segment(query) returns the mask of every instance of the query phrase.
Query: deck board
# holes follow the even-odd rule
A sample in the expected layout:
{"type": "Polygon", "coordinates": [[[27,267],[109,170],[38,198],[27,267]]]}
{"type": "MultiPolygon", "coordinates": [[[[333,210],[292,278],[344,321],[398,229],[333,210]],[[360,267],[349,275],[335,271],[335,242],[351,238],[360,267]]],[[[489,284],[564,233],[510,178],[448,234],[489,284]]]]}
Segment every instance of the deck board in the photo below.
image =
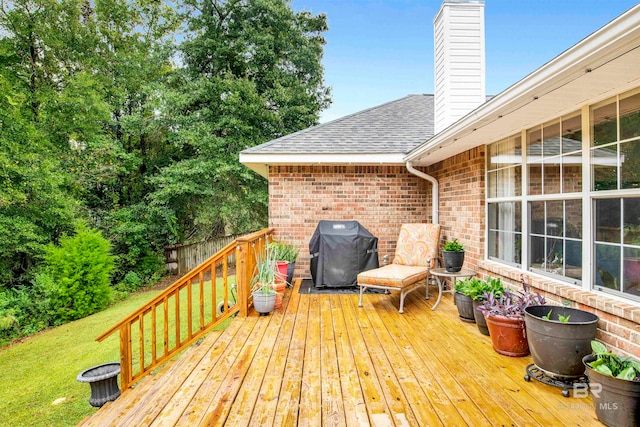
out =
{"type": "Polygon", "coordinates": [[[358,307],[358,295],[300,295],[295,289],[287,291],[282,308],[268,316],[252,316],[234,319],[225,331],[212,333],[190,348],[156,375],[145,378],[137,385],[81,422],[83,426],[113,425],[128,426],[226,425],[231,426],[367,426],[459,426],[463,425],[600,426],[591,405],[591,399],[564,398],[558,389],[534,381],[526,382],[522,379],[531,357],[513,358],[499,355],[493,351],[489,337],[480,334],[475,325],[460,321],[450,296],[446,296],[435,311],[431,311],[435,299],[425,300],[422,292],[410,293],[405,302],[405,314],[398,314],[399,295],[365,294],[363,307],[358,307]]]}

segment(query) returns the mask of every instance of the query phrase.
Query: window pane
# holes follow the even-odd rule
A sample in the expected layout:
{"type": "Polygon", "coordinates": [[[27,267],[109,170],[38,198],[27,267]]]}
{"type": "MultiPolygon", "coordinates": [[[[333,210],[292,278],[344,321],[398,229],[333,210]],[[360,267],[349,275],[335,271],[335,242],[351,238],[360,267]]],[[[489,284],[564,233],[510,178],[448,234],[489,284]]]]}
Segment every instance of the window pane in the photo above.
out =
{"type": "Polygon", "coordinates": [[[621,158],[620,157],[621,165],[621,188],[640,188],[640,139],[623,143],[620,144],[621,158]]]}
{"type": "Polygon", "coordinates": [[[543,132],[543,157],[557,156],[560,155],[560,122],[553,122],[544,125],[543,132]]]}
{"type": "Polygon", "coordinates": [[[582,280],[582,241],[566,240],[565,243],[566,248],[565,253],[565,276],[580,280],[582,280]]]}
{"type": "Polygon", "coordinates": [[[598,200],[595,200],[595,211],[596,241],[605,242],[620,243],[620,230],[621,220],[620,216],[621,210],[620,199],[602,199],[598,200]]]}
{"type": "Polygon", "coordinates": [[[624,244],[631,245],[640,246],[640,198],[625,198],[623,202],[624,204],[624,217],[623,221],[624,227],[624,244]]]}
{"type": "Polygon", "coordinates": [[[546,258],[544,268],[546,271],[554,274],[563,275],[564,259],[563,251],[564,251],[562,239],[547,238],[546,249],[546,258]]]}
{"type": "Polygon", "coordinates": [[[563,201],[550,201],[546,203],[546,231],[548,236],[558,236],[562,237],[564,234],[564,219],[564,205],[563,201]]]}
{"type": "Polygon", "coordinates": [[[519,202],[505,202],[501,203],[493,203],[489,204],[489,228],[496,230],[521,232],[521,211],[519,202]]]}
{"type": "Polygon", "coordinates": [[[531,268],[544,269],[545,261],[545,237],[530,236],[530,247],[529,252],[530,264],[531,268]]]}
{"type": "Polygon", "coordinates": [[[640,94],[637,94],[630,97],[620,100],[620,139],[623,140],[640,136],[640,94]]]}
{"type": "Polygon", "coordinates": [[[542,164],[528,164],[529,178],[529,195],[542,195],[542,164]]]}
{"type": "Polygon", "coordinates": [[[521,138],[519,135],[489,145],[488,150],[489,161],[488,170],[493,170],[512,165],[519,164],[522,162],[521,153],[522,155],[521,138]]]}
{"type": "Polygon", "coordinates": [[[544,194],[559,194],[561,186],[560,165],[560,156],[549,158],[545,157],[544,162],[544,184],[543,188],[544,194]]]}
{"type": "Polygon", "coordinates": [[[565,203],[565,233],[566,237],[573,238],[582,239],[582,200],[567,200],[565,203]]]}
{"type": "Polygon", "coordinates": [[[562,161],[562,193],[582,192],[582,152],[578,152],[570,155],[563,156],[562,161]]]}
{"type": "Polygon", "coordinates": [[[488,236],[489,244],[489,257],[496,258],[508,262],[516,264],[520,264],[521,248],[521,235],[517,233],[490,231],[488,236]]]}
{"type": "Polygon", "coordinates": [[[623,292],[635,295],[640,295],[640,249],[636,248],[625,248],[624,251],[623,272],[624,280],[624,285],[623,292]]]}
{"type": "Polygon", "coordinates": [[[616,102],[614,102],[593,110],[591,122],[593,127],[592,136],[592,146],[597,146],[617,141],[617,123],[616,102]]]}
{"type": "Polygon", "coordinates": [[[497,195],[497,171],[489,171],[487,174],[487,190],[488,198],[495,198],[497,195]]]}
{"type": "Polygon", "coordinates": [[[530,216],[531,220],[530,227],[530,234],[545,235],[545,209],[544,202],[532,202],[529,204],[530,208],[530,216]]]}
{"type": "Polygon", "coordinates": [[[593,188],[595,191],[617,189],[617,145],[613,145],[603,148],[597,148],[592,150],[591,159],[594,184],[593,188]]]}
{"type": "Polygon", "coordinates": [[[563,120],[562,125],[562,152],[566,154],[572,152],[582,150],[582,144],[581,115],[579,114],[576,116],[563,120]]]}
{"type": "Polygon", "coordinates": [[[527,157],[529,163],[536,163],[541,161],[542,153],[542,135],[541,128],[538,126],[527,131],[527,157]]]}
{"type": "Polygon", "coordinates": [[[595,286],[618,290],[620,290],[620,247],[616,246],[601,244],[595,244],[595,286]]]}

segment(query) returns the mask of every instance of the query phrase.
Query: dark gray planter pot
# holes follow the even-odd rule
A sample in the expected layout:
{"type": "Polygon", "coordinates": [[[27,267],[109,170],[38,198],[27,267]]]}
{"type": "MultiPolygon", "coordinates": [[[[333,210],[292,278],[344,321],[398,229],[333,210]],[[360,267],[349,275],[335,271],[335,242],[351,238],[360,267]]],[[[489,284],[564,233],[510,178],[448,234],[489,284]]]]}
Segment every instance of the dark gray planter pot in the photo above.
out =
{"type": "Polygon", "coordinates": [[[117,381],[117,376],[120,372],[120,362],[113,362],[90,368],[80,373],[77,377],[77,381],[89,383],[91,388],[91,395],[89,401],[90,405],[96,407],[101,407],[107,402],[116,400],[120,395],[120,390],[117,381]]]}
{"type": "Polygon", "coordinates": [[[295,268],[295,261],[293,262],[288,264],[287,272],[287,276],[286,281],[289,286],[293,285],[292,284],[293,277],[295,268]]]}
{"type": "Polygon", "coordinates": [[[265,315],[273,311],[275,306],[276,296],[276,292],[272,290],[269,294],[265,294],[260,290],[253,293],[253,301],[254,309],[261,315],[265,315]]]}
{"type": "Polygon", "coordinates": [[[615,378],[607,375],[602,374],[592,369],[587,363],[597,360],[595,355],[588,355],[583,358],[585,373],[588,378],[595,410],[598,420],[610,427],[634,427],[640,424],[640,381],[632,381],[615,378]]]}
{"type": "Polygon", "coordinates": [[[455,294],[455,303],[457,307],[460,319],[466,322],[475,323],[475,320],[473,304],[473,299],[470,297],[457,292],[455,294]]]}
{"type": "Polygon", "coordinates": [[[534,362],[536,366],[551,376],[557,378],[577,378],[584,374],[583,357],[591,353],[591,341],[595,339],[598,317],[593,313],[569,307],[540,305],[525,308],[525,321],[529,348],[534,362]],[[558,315],[570,316],[568,323],[559,321],[558,315]],[[542,318],[551,311],[552,312],[550,320],[542,318]]]}
{"type": "Polygon", "coordinates": [[[473,300],[473,312],[476,324],[478,326],[478,330],[484,335],[489,336],[490,334],[484,314],[477,308],[482,305],[484,301],[479,301],[473,300]]]}
{"type": "Polygon", "coordinates": [[[459,272],[462,268],[464,262],[465,252],[442,251],[444,266],[447,272],[459,272]]]}

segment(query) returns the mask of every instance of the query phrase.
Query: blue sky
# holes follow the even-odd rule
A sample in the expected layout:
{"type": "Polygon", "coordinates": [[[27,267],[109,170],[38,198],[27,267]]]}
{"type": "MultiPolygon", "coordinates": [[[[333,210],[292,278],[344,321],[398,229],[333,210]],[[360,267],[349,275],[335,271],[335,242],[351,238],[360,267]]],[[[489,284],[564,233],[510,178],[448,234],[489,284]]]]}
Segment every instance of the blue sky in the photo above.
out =
{"type": "MultiPolygon", "coordinates": [[[[292,0],[293,9],[327,14],[330,30],[324,34],[327,41],[323,62],[325,69],[325,84],[332,87],[333,104],[321,114],[321,123],[411,94],[433,92],[433,19],[440,7],[442,1],[424,0],[292,0]]],[[[635,5],[637,1],[621,0],[485,0],[486,94],[496,94],[518,81],[635,5]]]]}

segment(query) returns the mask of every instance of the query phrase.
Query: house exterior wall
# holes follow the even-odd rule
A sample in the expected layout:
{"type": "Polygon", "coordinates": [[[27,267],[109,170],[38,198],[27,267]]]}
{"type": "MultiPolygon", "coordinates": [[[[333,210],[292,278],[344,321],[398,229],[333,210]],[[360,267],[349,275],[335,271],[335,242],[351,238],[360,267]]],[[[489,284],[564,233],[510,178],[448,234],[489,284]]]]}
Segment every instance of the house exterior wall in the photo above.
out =
{"type": "Polygon", "coordinates": [[[378,239],[379,258],[382,265],[384,255],[393,254],[401,223],[430,222],[431,210],[431,197],[430,184],[408,172],[404,166],[271,166],[269,172],[269,226],[275,228],[276,238],[292,242],[301,250],[296,264],[295,277],[311,278],[308,245],[319,220],[357,220],[378,239]]]}

